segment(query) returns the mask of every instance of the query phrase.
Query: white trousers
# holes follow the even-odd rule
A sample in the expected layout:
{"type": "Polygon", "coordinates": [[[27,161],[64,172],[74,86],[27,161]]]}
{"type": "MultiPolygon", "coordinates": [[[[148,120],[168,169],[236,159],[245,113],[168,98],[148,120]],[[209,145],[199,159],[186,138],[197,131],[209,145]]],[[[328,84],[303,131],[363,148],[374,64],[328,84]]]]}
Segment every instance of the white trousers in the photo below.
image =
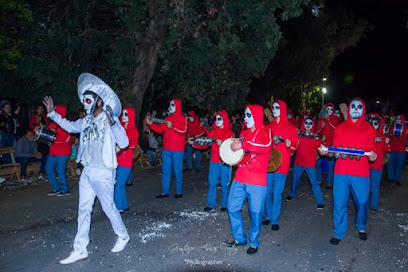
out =
{"type": "Polygon", "coordinates": [[[104,170],[87,167],[84,167],[79,182],[79,196],[78,219],[78,228],[74,243],[74,251],[81,251],[86,250],[89,240],[89,234],[91,222],[91,215],[94,205],[95,197],[98,197],[104,212],[110,221],[114,231],[119,237],[124,238],[128,237],[127,231],[120,214],[117,209],[114,202],[114,190],[116,169],[110,170],[104,170]]]}

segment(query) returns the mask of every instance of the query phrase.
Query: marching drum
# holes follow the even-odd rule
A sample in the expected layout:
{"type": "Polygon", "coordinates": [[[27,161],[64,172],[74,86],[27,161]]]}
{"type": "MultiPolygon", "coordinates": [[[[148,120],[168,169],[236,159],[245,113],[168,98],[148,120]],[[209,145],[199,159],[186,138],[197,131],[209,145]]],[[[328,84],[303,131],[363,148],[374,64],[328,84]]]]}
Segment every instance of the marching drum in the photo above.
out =
{"type": "Polygon", "coordinates": [[[233,137],[228,139],[224,140],[219,149],[220,153],[220,157],[223,162],[228,165],[232,166],[236,165],[243,159],[244,155],[244,150],[242,149],[236,151],[232,151],[230,147],[233,141],[233,137]]]}
{"type": "Polygon", "coordinates": [[[402,135],[403,127],[401,124],[395,124],[393,132],[394,137],[395,136],[400,136],[402,135]]]}
{"type": "Polygon", "coordinates": [[[54,141],[56,138],[56,131],[53,130],[46,126],[42,125],[36,130],[35,135],[36,133],[34,140],[45,144],[51,145],[54,141]]]}

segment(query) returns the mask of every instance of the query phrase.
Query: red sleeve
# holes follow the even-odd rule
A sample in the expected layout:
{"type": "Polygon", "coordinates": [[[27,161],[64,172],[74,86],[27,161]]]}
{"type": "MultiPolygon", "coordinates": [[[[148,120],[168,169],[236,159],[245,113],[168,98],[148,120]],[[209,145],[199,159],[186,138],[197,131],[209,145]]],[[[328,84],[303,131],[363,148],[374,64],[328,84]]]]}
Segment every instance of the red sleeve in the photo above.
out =
{"type": "Polygon", "coordinates": [[[54,142],[55,143],[64,143],[70,141],[71,137],[69,133],[61,128],[62,127],[57,126],[56,129],[56,138],[54,142]]]}
{"type": "Polygon", "coordinates": [[[317,124],[316,127],[316,133],[319,133],[319,135],[322,129],[322,119],[319,119],[317,124]]]}
{"type": "Polygon", "coordinates": [[[294,153],[296,150],[298,146],[299,142],[298,133],[297,135],[297,130],[294,126],[293,128],[292,134],[289,138],[291,142],[291,145],[288,147],[287,148],[289,152],[294,153]]]}
{"type": "Polygon", "coordinates": [[[374,128],[372,126],[368,132],[369,133],[368,137],[369,135],[367,150],[365,150],[369,152],[371,151],[375,151],[375,139],[376,133],[374,128]]]}
{"type": "Polygon", "coordinates": [[[270,129],[268,128],[263,131],[262,135],[258,135],[255,140],[254,142],[246,140],[242,141],[242,148],[247,151],[249,151],[255,153],[269,153],[271,149],[272,145],[272,134],[270,129]]]}
{"type": "Polygon", "coordinates": [[[138,143],[139,135],[139,133],[137,129],[135,128],[136,129],[131,129],[133,130],[129,133],[128,137],[129,141],[129,145],[128,148],[130,149],[134,149],[138,143]]]}
{"type": "Polygon", "coordinates": [[[172,129],[178,133],[183,134],[187,132],[187,118],[184,117],[184,116],[181,118],[177,118],[176,122],[173,123],[173,127],[172,129]]]}
{"type": "Polygon", "coordinates": [[[150,129],[152,129],[155,133],[160,134],[162,134],[167,126],[166,124],[159,124],[153,123],[149,125],[148,125],[150,129]]]}

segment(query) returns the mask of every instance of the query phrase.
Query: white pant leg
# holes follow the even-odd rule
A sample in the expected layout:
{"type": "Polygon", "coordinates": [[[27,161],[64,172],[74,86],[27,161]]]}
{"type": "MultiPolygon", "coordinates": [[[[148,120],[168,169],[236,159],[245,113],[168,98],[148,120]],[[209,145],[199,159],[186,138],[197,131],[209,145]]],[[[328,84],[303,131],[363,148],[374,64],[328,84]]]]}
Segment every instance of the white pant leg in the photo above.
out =
{"type": "Polygon", "coordinates": [[[108,170],[92,169],[92,179],[90,182],[94,191],[100,202],[103,210],[106,215],[110,221],[114,231],[120,238],[127,238],[128,234],[125,226],[122,220],[122,218],[114,202],[114,187],[115,183],[116,169],[108,170]]]}
{"type": "Polygon", "coordinates": [[[93,208],[95,198],[96,194],[90,182],[91,174],[91,168],[85,167],[82,172],[79,182],[79,195],[78,218],[78,227],[74,242],[74,251],[81,251],[85,250],[89,242],[89,233],[91,221],[91,215],[93,208]]]}

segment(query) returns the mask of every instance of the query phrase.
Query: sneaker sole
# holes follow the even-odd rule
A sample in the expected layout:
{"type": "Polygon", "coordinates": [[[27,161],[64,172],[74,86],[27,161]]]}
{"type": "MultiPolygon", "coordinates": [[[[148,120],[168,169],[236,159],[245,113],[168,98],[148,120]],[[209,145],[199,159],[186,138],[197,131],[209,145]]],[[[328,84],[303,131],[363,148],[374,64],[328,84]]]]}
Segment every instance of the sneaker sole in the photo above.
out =
{"type": "Polygon", "coordinates": [[[69,194],[71,193],[68,193],[64,194],[57,194],[56,196],[60,197],[65,196],[71,195],[69,194]]]}

